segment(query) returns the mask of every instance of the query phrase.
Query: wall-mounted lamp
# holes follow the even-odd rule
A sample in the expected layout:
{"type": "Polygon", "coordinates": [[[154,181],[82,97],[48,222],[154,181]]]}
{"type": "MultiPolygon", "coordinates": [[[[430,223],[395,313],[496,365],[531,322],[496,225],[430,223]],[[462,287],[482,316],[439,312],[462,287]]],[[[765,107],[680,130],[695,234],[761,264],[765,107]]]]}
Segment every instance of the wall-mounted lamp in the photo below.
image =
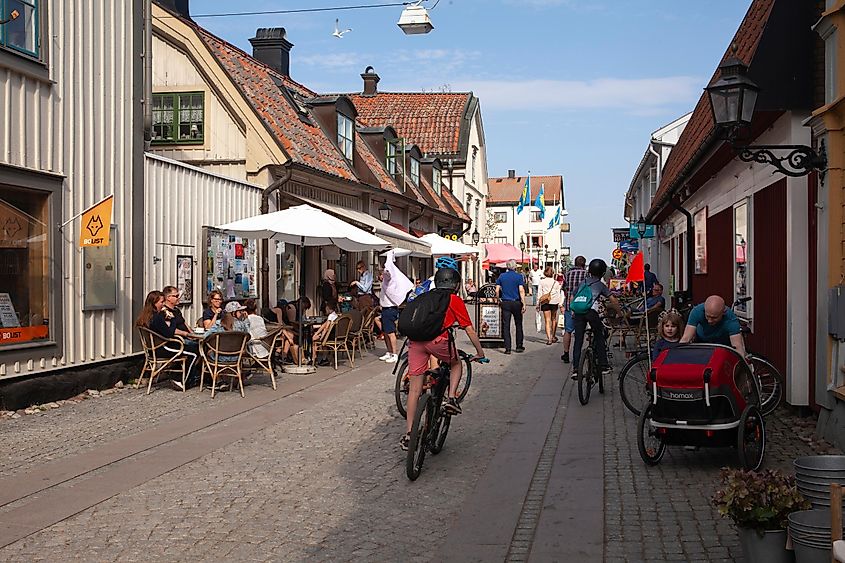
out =
{"type": "Polygon", "coordinates": [[[20,14],[18,10],[12,10],[10,13],[8,18],[0,20],[0,25],[3,25],[8,23],[16,19],[20,16],[20,14]]]}
{"type": "Polygon", "coordinates": [[[385,199],[382,205],[378,208],[379,216],[380,220],[384,222],[389,222],[391,213],[391,208],[385,199]]]}

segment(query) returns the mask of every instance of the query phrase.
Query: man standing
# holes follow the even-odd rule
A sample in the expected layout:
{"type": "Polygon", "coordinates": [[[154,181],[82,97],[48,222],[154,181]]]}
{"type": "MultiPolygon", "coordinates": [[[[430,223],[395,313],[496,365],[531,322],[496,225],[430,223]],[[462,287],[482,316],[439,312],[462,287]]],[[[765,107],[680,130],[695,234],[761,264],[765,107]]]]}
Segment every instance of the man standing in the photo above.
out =
{"type": "Polygon", "coordinates": [[[580,255],[575,258],[574,265],[566,274],[563,286],[564,290],[564,329],[563,342],[564,352],[561,357],[564,363],[569,363],[572,335],[575,330],[574,318],[569,306],[578,289],[583,282],[587,274],[586,265],[586,258],[580,255]]]}
{"type": "Polygon", "coordinates": [[[519,353],[524,352],[523,315],[525,311],[525,291],[523,285],[524,281],[522,275],[516,272],[516,260],[508,260],[507,265],[507,270],[499,276],[496,282],[497,296],[500,300],[500,306],[502,310],[503,332],[505,347],[504,354],[511,354],[511,335],[510,330],[512,316],[516,326],[516,346],[515,351],[519,353]]]}
{"type": "Polygon", "coordinates": [[[373,277],[372,273],[368,270],[366,263],[363,261],[359,261],[356,266],[359,275],[359,279],[351,282],[350,286],[357,286],[357,301],[359,310],[372,308],[373,304],[372,295],[373,277]]]}
{"type": "Polygon", "coordinates": [[[644,281],[646,293],[647,295],[651,295],[652,289],[654,285],[658,283],[658,279],[656,275],[650,271],[650,264],[646,263],[644,266],[644,281]]]}
{"type": "Polygon", "coordinates": [[[533,300],[533,305],[537,305],[539,284],[542,278],[542,272],[539,267],[539,263],[535,263],[532,267],[530,274],[530,280],[532,292],[533,300]]]}

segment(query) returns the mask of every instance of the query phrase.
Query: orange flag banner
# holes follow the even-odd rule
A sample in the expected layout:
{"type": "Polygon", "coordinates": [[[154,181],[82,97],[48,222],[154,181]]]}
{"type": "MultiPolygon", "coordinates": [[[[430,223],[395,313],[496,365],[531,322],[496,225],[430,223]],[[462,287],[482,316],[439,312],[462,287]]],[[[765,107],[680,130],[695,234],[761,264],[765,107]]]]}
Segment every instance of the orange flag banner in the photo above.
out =
{"type": "Polygon", "coordinates": [[[87,210],[82,215],[80,239],[80,247],[86,247],[110,246],[110,230],[113,202],[113,196],[109,196],[87,210]]]}
{"type": "Polygon", "coordinates": [[[644,257],[642,252],[638,252],[638,253],[630,265],[626,279],[626,282],[635,282],[644,281],[644,257]]]}

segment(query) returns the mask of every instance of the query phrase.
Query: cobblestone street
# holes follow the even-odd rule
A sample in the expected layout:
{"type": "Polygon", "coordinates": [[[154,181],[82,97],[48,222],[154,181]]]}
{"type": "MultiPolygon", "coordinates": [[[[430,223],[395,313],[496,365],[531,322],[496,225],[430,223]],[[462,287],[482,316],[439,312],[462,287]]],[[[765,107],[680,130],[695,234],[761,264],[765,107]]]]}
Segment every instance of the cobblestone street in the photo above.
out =
{"type": "MultiPolygon", "coordinates": [[[[196,560],[281,561],[721,561],[741,558],[732,524],[719,518],[709,504],[720,466],[735,464],[735,451],[688,451],[671,447],[659,467],[645,468],[636,451],[636,418],[624,409],[614,381],[604,396],[596,394],[583,408],[559,358],[560,349],[529,341],[527,354],[507,356],[491,349],[491,364],[476,366],[463,417],[456,418],[442,455],[429,457],[419,480],[411,484],[404,475],[404,457],[396,444],[403,427],[392,399],[393,380],[388,367],[371,356],[352,370],[321,370],[317,376],[283,379],[276,393],[261,381],[247,387],[245,400],[235,394],[177,393],[161,385],[149,397],[133,389],[0,423],[4,454],[0,467],[0,558],[6,561],[86,560],[103,561],[196,560]]],[[[790,468],[792,458],[811,451],[777,416],[769,419],[766,467],[790,468]]]]}

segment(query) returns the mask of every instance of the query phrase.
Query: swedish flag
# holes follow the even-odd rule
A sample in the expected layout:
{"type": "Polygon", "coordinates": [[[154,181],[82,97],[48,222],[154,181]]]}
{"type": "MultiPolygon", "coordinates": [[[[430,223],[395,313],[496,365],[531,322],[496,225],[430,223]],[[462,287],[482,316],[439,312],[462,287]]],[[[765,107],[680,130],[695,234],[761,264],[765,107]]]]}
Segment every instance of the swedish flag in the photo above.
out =
{"type": "Polygon", "coordinates": [[[540,220],[543,220],[545,215],[544,190],[544,186],[545,185],[541,184],[541,188],[534,202],[534,206],[538,208],[540,212],[540,220]]]}
{"type": "Polygon", "coordinates": [[[530,174],[526,179],[523,189],[522,193],[518,202],[517,210],[517,214],[521,213],[525,206],[530,205],[531,198],[530,197],[530,174]]]}
{"type": "Polygon", "coordinates": [[[559,206],[556,211],[555,216],[551,219],[549,224],[548,225],[548,230],[552,229],[556,226],[560,225],[561,221],[561,210],[562,206],[559,206]]]}

